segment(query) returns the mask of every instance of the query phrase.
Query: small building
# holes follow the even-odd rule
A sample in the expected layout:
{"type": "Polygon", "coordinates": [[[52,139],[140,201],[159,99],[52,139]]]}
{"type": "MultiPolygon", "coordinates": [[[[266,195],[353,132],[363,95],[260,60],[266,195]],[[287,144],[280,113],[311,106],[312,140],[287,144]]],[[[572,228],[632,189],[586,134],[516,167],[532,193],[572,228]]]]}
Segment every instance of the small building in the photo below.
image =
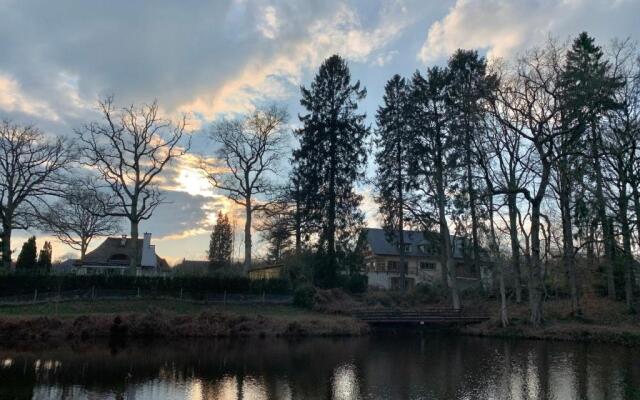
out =
{"type": "Polygon", "coordinates": [[[273,265],[257,266],[253,267],[249,269],[247,273],[249,278],[252,280],[260,280],[281,278],[283,276],[284,264],[271,264],[273,265]]]}
{"type": "MultiPolygon", "coordinates": [[[[128,272],[130,261],[130,247],[131,239],[123,235],[122,237],[108,237],[95,249],[85,255],[84,261],[77,261],[75,265],[76,273],[80,275],[105,274],[112,275],[122,275],[128,272]]],[[[138,239],[138,254],[139,268],[136,275],[157,275],[168,270],[168,263],[163,259],[157,256],[155,249],[155,245],[151,245],[151,233],[144,233],[143,239],[138,239]]]]}
{"type": "MultiPolygon", "coordinates": [[[[417,284],[439,283],[442,279],[442,269],[439,234],[434,232],[404,231],[405,276],[407,288],[412,288],[417,284]]],[[[369,227],[366,231],[367,247],[365,253],[365,266],[369,286],[385,289],[400,289],[400,253],[398,245],[391,242],[383,229],[369,227]]],[[[456,278],[465,280],[479,281],[480,273],[473,270],[465,254],[465,240],[457,237],[452,237],[452,255],[456,278]]]]}

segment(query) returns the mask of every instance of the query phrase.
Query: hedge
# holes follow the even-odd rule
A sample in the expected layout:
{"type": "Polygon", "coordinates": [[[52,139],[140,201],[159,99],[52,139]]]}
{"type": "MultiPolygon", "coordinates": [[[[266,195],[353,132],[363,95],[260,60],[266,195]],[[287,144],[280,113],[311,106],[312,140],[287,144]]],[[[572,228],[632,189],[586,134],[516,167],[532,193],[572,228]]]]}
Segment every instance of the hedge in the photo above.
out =
{"type": "Polygon", "coordinates": [[[132,290],[151,291],[158,294],[193,293],[221,293],[226,292],[232,294],[291,294],[290,283],[285,279],[251,280],[245,277],[200,277],[192,276],[154,277],[92,275],[43,275],[13,274],[0,276],[0,297],[22,295],[32,293],[37,289],[40,293],[76,290],[132,290]]]}

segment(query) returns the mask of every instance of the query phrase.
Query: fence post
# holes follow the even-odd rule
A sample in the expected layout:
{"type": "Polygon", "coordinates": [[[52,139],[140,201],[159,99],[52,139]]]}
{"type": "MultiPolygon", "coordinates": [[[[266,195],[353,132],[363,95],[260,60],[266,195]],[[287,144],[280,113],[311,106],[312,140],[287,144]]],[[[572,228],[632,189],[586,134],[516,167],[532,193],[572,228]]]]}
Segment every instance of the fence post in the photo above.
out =
{"type": "Polygon", "coordinates": [[[183,288],[181,288],[180,291],[180,300],[184,299],[183,298],[183,288]]]}
{"type": "Polygon", "coordinates": [[[140,289],[138,286],[137,291],[137,298],[140,298],[140,289]]]}
{"type": "Polygon", "coordinates": [[[91,297],[92,300],[96,299],[95,298],[95,286],[92,286],[91,297]]]}
{"type": "Polygon", "coordinates": [[[264,304],[266,301],[265,296],[266,298],[265,293],[265,291],[263,291],[262,296],[262,303],[264,304]]]}
{"type": "Polygon", "coordinates": [[[223,305],[226,306],[227,292],[225,289],[224,294],[223,301],[223,305]]]}
{"type": "Polygon", "coordinates": [[[37,287],[34,291],[34,295],[33,302],[35,303],[37,300],[37,287]]]}

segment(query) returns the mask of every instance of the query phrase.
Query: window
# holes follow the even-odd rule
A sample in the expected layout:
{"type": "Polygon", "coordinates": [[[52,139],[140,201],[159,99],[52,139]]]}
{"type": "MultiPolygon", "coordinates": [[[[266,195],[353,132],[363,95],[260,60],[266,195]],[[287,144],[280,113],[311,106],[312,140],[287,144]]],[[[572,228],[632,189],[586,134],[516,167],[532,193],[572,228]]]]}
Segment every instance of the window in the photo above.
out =
{"type": "Polygon", "coordinates": [[[423,270],[435,270],[436,268],[436,267],[435,263],[429,262],[420,262],[420,269],[423,270]]]}
{"type": "Polygon", "coordinates": [[[389,260],[388,262],[387,260],[387,271],[392,272],[397,272],[399,271],[398,262],[389,260]]]}

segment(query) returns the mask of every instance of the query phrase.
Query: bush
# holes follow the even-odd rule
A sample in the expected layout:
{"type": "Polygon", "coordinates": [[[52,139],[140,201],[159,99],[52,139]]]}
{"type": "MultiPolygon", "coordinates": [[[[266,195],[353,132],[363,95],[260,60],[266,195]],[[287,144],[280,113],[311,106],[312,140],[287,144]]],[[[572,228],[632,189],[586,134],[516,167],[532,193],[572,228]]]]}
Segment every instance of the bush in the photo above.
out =
{"type": "Polygon", "coordinates": [[[311,285],[302,285],[295,289],[293,297],[293,304],[299,307],[309,309],[313,308],[315,301],[315,288],[311,285]]]}
{"type": "Polygon", "coordinates": [[[349,276],[345,287],[347,291],[354,294],[359,293],[363,293],[367,291],[368,285],[368,277],[363,274],[354,274],[349,276]]]}

